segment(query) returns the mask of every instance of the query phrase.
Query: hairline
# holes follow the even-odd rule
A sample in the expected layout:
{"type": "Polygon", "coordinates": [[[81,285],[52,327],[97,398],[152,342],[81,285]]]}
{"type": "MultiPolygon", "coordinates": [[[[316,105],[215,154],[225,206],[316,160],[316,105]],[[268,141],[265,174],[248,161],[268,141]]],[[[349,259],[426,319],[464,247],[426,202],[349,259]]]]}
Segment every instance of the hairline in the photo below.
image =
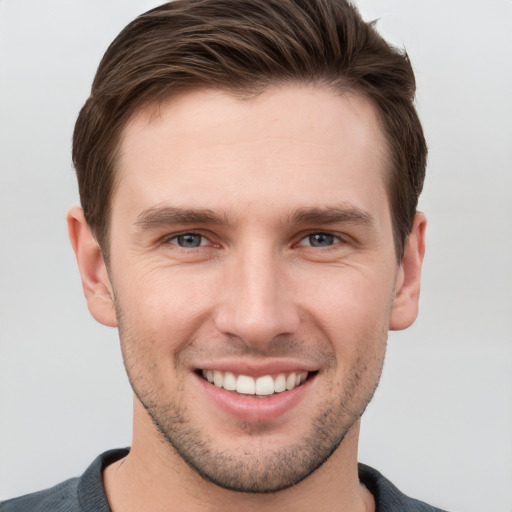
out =
{"type": "Polygon", "coordinates": [[[118,188],[120,180],[120,174],[119,163],[121,158],[124,136],[128,127],[135,117],[146,111],[150,117],[150,121],[159,115],[161,106],[166,102],[199,91],[216,91],[226,93],[239,101],[250,101],[261,95],[283,87],[310,87],[329,90],[336,96],[342,97],[348,95],[359,96],[369,102],[375,114],[378,125],[378,131],[384,148],[383,157],[384,163],[383,178],[385,191],[392,222],[391,223],[394,247],[397,260],[400,264],[403,257],[403,248],[405,244],[405,239],[410,232],[405,235],[403,243],[399,238],[400,234],[397,226],[395,226],[392,199],[392,179],[393,169],[391,141],[382,114],[374,98],[360,87],[349,85],[340,77],[334,80],[320,77],[309,80],[294,79],[268,80],[266,84],[257,84],[253,86],[246,86],[235,87],[202,83],[191,84],[187,86],[182,84],[173,90],[172,86],[165,89],[165,85],[154,97],[143,98],[133,102],[126,115],[120,119],[113,147],[111,165],[112,180],[105,212],[105,221],[101,233],[94,233],[104,260],[108,268],[110,261],[110,235],[112,204],[113,198],[118,188]]]}

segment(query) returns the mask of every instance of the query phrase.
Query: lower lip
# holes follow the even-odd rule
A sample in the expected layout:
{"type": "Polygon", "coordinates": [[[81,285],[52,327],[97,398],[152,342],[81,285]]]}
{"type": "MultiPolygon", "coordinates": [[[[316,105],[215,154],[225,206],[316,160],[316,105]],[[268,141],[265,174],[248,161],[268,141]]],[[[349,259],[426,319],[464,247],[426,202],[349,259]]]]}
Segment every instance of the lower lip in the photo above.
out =
{"type": "Polygon", "coordinates": [[[310,375],[305,382],[292,390],[263,397],[259,397],[256,395],[241,395],[215,386],[202,378],[198,375],[195,375],[207,397],[222,410],[232,416],[238,419],[249,422],[261,422],[273,420],[279,418],[292,409],[303,399],[315,379],[315,375],[310,375]]]}

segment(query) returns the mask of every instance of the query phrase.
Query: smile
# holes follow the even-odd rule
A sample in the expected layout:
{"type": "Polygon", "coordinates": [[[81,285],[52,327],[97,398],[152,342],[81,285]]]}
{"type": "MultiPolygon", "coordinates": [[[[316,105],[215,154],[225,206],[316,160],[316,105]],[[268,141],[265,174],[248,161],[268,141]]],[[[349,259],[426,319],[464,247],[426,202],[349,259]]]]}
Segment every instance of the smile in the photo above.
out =
{"type": "Polygon", "coordinates": [[[264,375],[256,378],[246,375],[241,374],[237,375],[229,371],[211,370],[202,370],[202,376],[206,380],[217,387],[229,391],[234,391],[243,395],[248,395],[267,396],[286,391],[290,391],[299,386],[308,379],[309,372],[305,371],[298,372],[280,373],[276,375],[264,375]]]}

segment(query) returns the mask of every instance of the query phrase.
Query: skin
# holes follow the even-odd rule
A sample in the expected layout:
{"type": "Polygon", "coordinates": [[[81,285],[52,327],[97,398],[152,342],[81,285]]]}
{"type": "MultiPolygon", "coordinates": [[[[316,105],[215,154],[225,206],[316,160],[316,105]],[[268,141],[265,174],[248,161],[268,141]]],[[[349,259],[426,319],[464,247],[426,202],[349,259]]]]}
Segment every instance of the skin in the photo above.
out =
{"type": "Polygon", "coordinates": [[[134,392],[134,438],[129,456],[105,469],[103,481],[113,512],[144,510],[209,510],[373,510],[373,498],[357,479],[357,448],[360,417],[377,386],[383,364],[388,329],[406,329],[416,318],[426,222],[418,213],[401,262],[396,260],[388,198],[384,183],[387,155],[375,110],[368,100],[354,94],[339,96],[328,89],[295,85],[269,90],[252,99],[240,100],[220,91],[202,90],[190,92],[137,113],[125,128],[118,165],[119,182],[112,199],[110,261],[108,271],[79,207],[68,214],[70,237],[75,250],[90,311],[102,324],[119,327],[124,360],[134,392]],[[315,372],[294,404],[276,417],[265,419],[256,406],[241,420],[213,402],[196,370],[225,365],[261,375],[282,364],[315,372]],[[183,247],[183,234],[190,234],[187,240],[199,247],[183,247]]]}

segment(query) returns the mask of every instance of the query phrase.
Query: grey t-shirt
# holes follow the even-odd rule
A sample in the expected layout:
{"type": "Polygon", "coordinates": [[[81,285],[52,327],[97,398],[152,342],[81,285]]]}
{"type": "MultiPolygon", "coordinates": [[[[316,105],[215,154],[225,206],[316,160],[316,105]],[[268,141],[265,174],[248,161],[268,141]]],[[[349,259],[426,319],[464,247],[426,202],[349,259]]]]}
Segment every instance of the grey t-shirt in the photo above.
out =
{"type": "MultiPolygon", "coordinates": [[[[129,449],[117,449],[105,452],[96,458],[81,477],[69,479],[51,488],[9,500],[0,503],[0,512],[111,512],[104,490],[102,482],[102,472],[105,467],[128,454],[129,449]]],[[[359,479],[370,491],[373,495],[376,503],[376,512],[445,512],[441,510],[406,496],[377,471],[363,464],[359,464],[359,479]]]]}

